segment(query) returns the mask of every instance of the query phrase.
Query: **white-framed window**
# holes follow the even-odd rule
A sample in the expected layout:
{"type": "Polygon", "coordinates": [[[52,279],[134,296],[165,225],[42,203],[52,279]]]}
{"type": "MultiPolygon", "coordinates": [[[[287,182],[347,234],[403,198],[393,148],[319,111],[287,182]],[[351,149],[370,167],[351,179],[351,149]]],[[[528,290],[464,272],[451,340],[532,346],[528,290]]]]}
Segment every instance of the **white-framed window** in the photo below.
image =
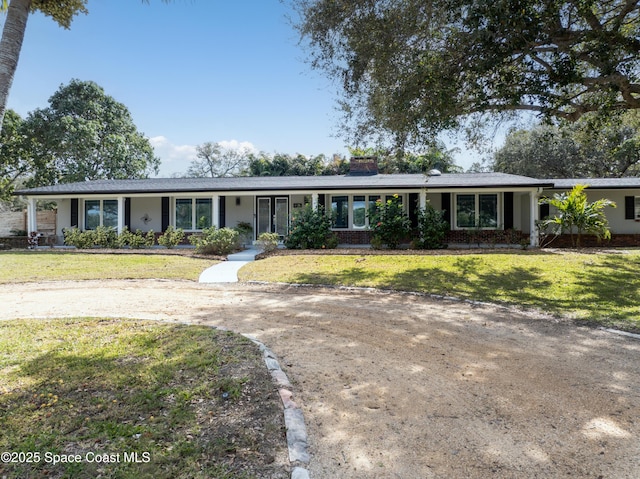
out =
{"type": "Polygon", "coordinates": [[[331,195],[331,204],[332,226],[337,229],[346,229],[350,227],[349,204],[349,195],[331,195]]]}
{"type": "Polygon", "coordinates": [[[365,228],[367,225],[367,210],[366,195],[354,195],[352,202],[353,224],[353,228],[365,228]]]}
{"type": "Polygon", "coordinates": [[[89,230],[93,230],[100,226],[117,228],[118,224],[118,200],[84,200],[84,229],[89,230]]]}
{"type": "Polygon", "coordinates": [[[640,220],[640,196],[636,196],[635,199],[634,203],[635,209],[635,218],[636,220],[640,220]]]}
{"type": "MultiPolygon", "coordinates": [[[[386,200],[391,199],[394,195],[349,195],[344,194],[342,195],[331,195],[330,200],[330,213],[332,216],[332,228],[337,229],[366,229],[369,225],[369,219],[372,212],[375,209],[376,201],[383,198],[386,200]]],[[[404,205],[403,195],[399,194],[401,201],[404,205]]]]}
{"type": "Polygon", "coordinates": [[[500,222],[500,195],[497,193],[463,193],[455,195],[455,227],[459,229],[475,228],[490,229],[498,229],[500,222]]]}
{"type": "Polygon", "coordinates": [[[183,230],[192,231],[200,230],[212,226],[213,210],[213,200],[210,198],[177,198],[175,201],[175,227],[183,230]]]}

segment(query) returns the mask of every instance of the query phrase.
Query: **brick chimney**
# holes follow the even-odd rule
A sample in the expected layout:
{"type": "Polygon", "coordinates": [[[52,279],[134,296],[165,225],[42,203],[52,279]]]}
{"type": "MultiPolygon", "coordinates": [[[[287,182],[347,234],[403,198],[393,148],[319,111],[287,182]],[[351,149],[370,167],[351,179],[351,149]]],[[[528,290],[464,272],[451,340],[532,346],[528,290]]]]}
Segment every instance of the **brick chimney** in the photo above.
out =
{"type": "Polygon", "coordinates": [[[378,171],[377,156],[363,156],[361,157],[352,157],[350,160],[350,169],[349,174],[354,176],[358,175],[360,176],[377,175],[378,171]]]}

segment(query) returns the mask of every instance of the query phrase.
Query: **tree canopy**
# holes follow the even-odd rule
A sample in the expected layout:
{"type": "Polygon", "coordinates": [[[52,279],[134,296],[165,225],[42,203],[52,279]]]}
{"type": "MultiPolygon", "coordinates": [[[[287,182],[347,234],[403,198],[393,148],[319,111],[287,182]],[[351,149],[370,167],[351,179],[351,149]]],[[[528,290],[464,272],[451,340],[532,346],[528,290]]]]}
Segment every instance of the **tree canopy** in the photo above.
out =
{"type": "Polygon", "coordinates": [[[22,127],[34,165],[28,185],[34,186],[87,180],[141,178],[158,171],[160,160],[156,157],[148,139],[138,131],[126,106],[105,93],[101,87],[90,81],[72,80],[67,86],[63,85],[49,98],[49,107],[35,110],[28,115],[22,127]]]}
{"type": "Polygon", "coordinates": [[[443,173],[457,173],[462,172],[462,168],[455,164],[454,154],[459,150],[455,149],[447,150],[445,144],[440,141],[432,141],[428,147],[422,148],[419,152],[398,150],[394,152],[386,149],[379,149],[371,148],[363,149],[351,148],[350,152],[352,156],[375,156],[378,161],[378,172],[385,174],[406,174],[427,173],[432,170],[436,169],[443,173]]]}
{"type": "Polygon", "coordinates": [[[245,149],[239,149],[225,148],[218,143],[208,142],[196,147],[196,159],[191,164],[186,174],[187,177],[228,177],[241,176],[248,164],[249,160],[249,151],[245,149]]]}
{"type": "MultiPolygon", "coordinates": [[[[243,174],[247,176],[306,176],[329,175],[343,175],[350,172],[350,162],[345,158],[334,154],[331,160],[324,155],[306,156],[301,154],[293,155],[278,153],[271,155],[262,152],[256,155],[250,155],[248,165],[243,174]]],[[[453,156],[454,150],[446,150],[443,143],[437,143],[419,153],[409,152],[393,152],[389,150],[370,148],[365,149],[351,148],[350,152],[351,156],[375,156],[377,160],[379,173],[386,174],[409,173],[426,173],[434,168],[446,173],[460,172],[461,168],[456,165],[453,156]]]]}
{"type": "Polygon", "coordinates": [[[310,176],[321,175],[344,174],[348,172],[349,168],[348,162],[342,158],[335,156],[330,162],[324,155],[308,156],[300,154],[292,155],[281,153],[276,153],[272,155],[262,152],[256,154],[250,155],[249,162],[244,174],[248,176],[310,176]]]}
{"type": "Polygon", "coordinates": [[[23,134],[23,120],[17,113],[12,110],[8,110],[5,115],[5,119],[0,132],[0,201],[6,201],[10,200],[16,184],[20,180],[32,169],[31,157],[26,148],[25,138],[23,134]]]}
{"type": "Polygon", "coordinates": [[[576,120],[589,111],[605,112],[640,108],[639,53],[640,2],[629,0],[496,0],[492,1],[460,0],[291,0],[300,16],[297,27],[310,49],[312,65],[325,71],[342,85],[342,106],[352,135],[356,138],[383,132],[400,145],[410,142],[424,143],[443,130],[459,127],[471,119],[527,110],[549,118],[576,120]]]}
{"type": "Polygon", "coordinates": [[[593,123],[593,117],[587,114],[576,123],[556,125],[540,124],[529,130],[514,130],[507,135],[504,145],[495,153],[489,169],[496,171],[540,178],[574,178],[634,176],[640,174],[640,112],[630,111],[610,121],[593,123]]]}

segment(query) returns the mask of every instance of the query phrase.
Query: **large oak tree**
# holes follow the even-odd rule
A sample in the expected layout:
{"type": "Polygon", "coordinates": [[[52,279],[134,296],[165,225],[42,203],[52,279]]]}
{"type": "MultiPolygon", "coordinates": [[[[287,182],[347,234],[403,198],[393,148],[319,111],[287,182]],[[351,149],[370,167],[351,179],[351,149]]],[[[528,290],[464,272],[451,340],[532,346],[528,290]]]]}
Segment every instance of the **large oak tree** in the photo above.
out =
{"type": "Polygon", "coordinates": [[[17,113],[10,109],[6,112],[4,122],[0,132],[0,201],[10,201],[17,182],[26,177],[33,168],[32,158],[28,146],[28,142],[23,132],[23,120],[17,113]]]}
{"type": "Polygon", "coordinates": [[[477,115],[529,111],[547,117],[574,121],[588,112],[640,109],[640,36],[640,2],[633,0],[312,0],[291,0],[300,15],[298,26],[303,39],[309,46],[312,64],[326,71],[343,86],[342,104],[349,124],[355,127],[356,138],[379,131],[389,133],[400,145],[412,140],[421,143],[443,130],[457,127],[477,115]]]}
{"type": "Polygon", "coordinates": [[[94,82],[73,80],[67,85],[61,86],[49,100],[49,107],[35,110],[28,115],[21,128],[29,146],[34,167],[27,186],[36,186],[89,180],[143,178],[158,171],[160,160],[156,157],[148,138],[138,131],[126,106],[118,102],[94,82]]]}

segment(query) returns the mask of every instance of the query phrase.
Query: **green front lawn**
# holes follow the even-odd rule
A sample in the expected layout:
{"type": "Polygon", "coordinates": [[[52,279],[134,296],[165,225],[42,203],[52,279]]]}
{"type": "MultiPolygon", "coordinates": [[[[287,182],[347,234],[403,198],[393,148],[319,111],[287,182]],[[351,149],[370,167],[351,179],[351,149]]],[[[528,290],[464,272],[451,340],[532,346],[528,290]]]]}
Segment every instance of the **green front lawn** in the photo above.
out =
{"type": "Polygon", "coordinates": [[[370,287],[435,294],[482,301],[504,303],[534,308],[556,315],[573,316],[584,320],[640,332],[640,252],[636,251],[617,254],[564,252],[553,253],[541,252],[466,254],[414,255],[308,255],[276,256],[249,264],[240,271],[240,280],[264,281],[370,287]]]}
{"type": "Polygon", "coordinates": [[[202,271],[218,262],[217,260],[198,258],[181,255],[153,254],[120,254],[65,252],[10,251],[0,253],[0,283],[40,281],[106,279],[169,279],[197,281],[202,271]]]}
{"type": "Polygon", "coordinates": [[[262,477],[283,477],[274,463],[274,455],[284,455],[283,419],[278,395],[257,347],[243,337],[205,327],[163,324],[157,322],[103,319],[0,321],[0,453],[0,477],[23,478],[45,477],[135,479],[249,478],[259,471],[262,477]]]}

